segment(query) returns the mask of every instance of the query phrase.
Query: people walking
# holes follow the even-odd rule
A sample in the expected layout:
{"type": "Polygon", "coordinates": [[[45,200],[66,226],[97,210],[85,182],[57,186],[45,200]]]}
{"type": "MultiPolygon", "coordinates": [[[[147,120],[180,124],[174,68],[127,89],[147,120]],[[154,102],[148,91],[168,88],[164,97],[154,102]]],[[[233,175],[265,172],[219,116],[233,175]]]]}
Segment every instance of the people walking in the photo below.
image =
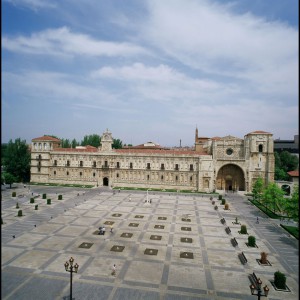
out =
{"type": "Polygon", "coordinates": [[[105,235],[105,232],[106,230],[104,226],[102,228],[102,234],[105,235]]]}
{"type": "Polygon", "coordinates": [[[116,276],[116,266],[114,263],[112,270],[112,275],[115,276],[116,276]]]}
{"type": "Polygon", "coordinates": [[[113,233],[113,227],[114,226],[110,225],[110,232],[113,233]]]}
{"type": "Polygon", "coordinates": [[[257,217],[256,223],[259,224],[259,218],[257,217]]]}

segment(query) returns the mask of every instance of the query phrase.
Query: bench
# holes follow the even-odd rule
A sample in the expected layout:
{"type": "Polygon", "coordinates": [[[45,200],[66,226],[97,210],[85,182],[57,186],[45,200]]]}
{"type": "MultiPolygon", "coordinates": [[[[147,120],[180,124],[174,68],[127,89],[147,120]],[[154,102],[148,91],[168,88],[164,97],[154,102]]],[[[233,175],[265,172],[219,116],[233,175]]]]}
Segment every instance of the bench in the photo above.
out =
{"type": "Polygon", "coordinates": [[[244,253],[243,252],[239,254],[239,258],[241,262],[243,265],[247,263],[247,260],[244,253]]]}
{"type": "Polygon", "coordinates": [[[225,224],[226,222],[227,221],[223,218],[220,220],[222,224],[225,224]]]}
{"type": "Polygon", "coordinates": [[[227,234],[230,234],[231,232],[230,228],[228,227],[226,227],[225,230],[227,234]]]}
{"type": "Polygon", "coordinates": [[[234,237],[233,239],[231,239],[232,244],[235,248],[238,244],[238,243],[234,237]]]}
{"type": "Polygon", "coordinates": [[[248,277],[252,285],[254,285],[257,290],[258,287],[258,280],[260,280],[260,278],[258,278],[254,272],[251,274],[250,273],[248,277]]]}

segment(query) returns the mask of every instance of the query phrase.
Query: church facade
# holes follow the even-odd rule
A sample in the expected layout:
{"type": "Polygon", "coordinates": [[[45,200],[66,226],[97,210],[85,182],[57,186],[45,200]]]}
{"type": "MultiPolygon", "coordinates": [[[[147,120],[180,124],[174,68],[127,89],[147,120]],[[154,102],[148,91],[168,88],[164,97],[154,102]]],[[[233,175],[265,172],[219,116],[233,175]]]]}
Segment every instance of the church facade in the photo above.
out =
{"type": "Polygon", "coordinates": [[[264,131],[256,131],[246,134],[243,139],[230,136],[209,138],[198,136],[198,129],[196,129],[194,150],[169,149],[151,142],[137,146],[120,149],[112,149],[113,138],[111,133],[106,129],[101,138],[101,146],[97,148],[90,146],[71,148],[61,148],[59,139],[48,136],[39,137],[32,140],[31,149],[31,182],[67,184],[76,184],[100,186],[148,188],[186,190],[202,192],[225,191],[231,190],[236,191],[251,192],[253,184],[258,177],[262,177],[266,183],[274,181],[274,159],[272,134],[264,131]]]}

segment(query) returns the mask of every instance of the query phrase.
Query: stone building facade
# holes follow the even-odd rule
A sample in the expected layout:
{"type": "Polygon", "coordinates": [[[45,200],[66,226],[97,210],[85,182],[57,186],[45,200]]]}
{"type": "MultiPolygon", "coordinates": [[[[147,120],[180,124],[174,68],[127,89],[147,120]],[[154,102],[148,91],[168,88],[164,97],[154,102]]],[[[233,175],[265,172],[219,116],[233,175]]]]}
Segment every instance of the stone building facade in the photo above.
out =
{"type": "Polygon", "coordinates": [[[228,190],[250,192],[256,178],[261,177],[267,182],[274,182],[274,159],[272,134],[261,131],[252,132],[244,136],[244,140],[232,136],[208,138],[198,137],[198,129],[196,129],[195,136],[195,150],[168,149],[151,142],[146,143],[142,145],[120,149],[112,149],[113,138],[111,133],[106,129],[101,138],[101,146],[97,148],[91,146],[71,148],[61,148],[59,139],[48,136],[33,139],[31,147],[31,182],[70,184],[79,184],[99,186],[124,187],[135,187],[184,190],[207,192],[222,190],[228,190]]]}

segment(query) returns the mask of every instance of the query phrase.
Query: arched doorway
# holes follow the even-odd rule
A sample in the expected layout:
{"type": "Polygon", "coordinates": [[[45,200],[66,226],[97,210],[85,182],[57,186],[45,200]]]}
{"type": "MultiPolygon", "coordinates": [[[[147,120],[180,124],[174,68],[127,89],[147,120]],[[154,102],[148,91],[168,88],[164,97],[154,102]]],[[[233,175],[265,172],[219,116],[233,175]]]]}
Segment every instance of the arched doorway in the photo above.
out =
{"type": "Polygon", "coordinates": [[[108,186],[109,185],[109,181],[108,177],[104,177],[103,180],[103,186],[108,186]]]}
{"type": "Polygon", "coordinates": [[[235,191],[245,191],[245,177],[243,171],[239,166],[233,164],[229,164],[220,168],[217,175],[216,182],[216,188],[220,190],[235,191]]]}

